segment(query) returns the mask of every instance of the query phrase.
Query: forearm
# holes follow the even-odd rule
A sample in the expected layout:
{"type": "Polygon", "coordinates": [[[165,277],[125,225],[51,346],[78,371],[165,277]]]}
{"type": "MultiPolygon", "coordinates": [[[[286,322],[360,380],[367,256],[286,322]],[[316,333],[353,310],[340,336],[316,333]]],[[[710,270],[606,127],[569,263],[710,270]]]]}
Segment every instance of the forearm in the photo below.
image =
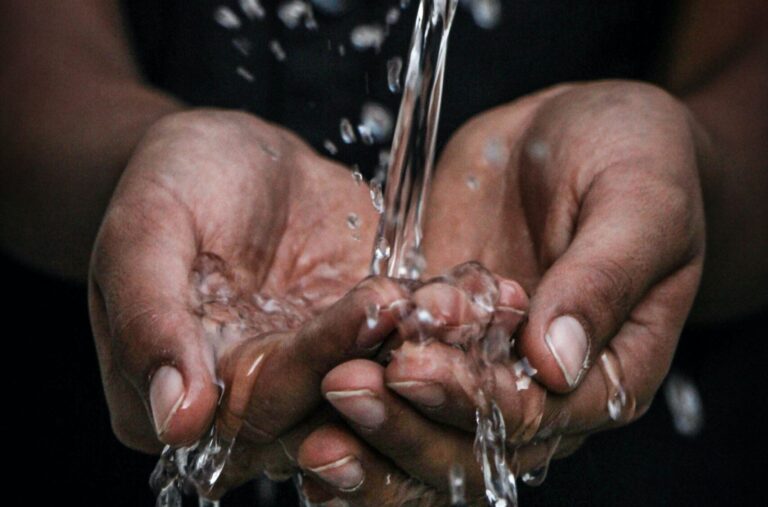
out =
{"type": "Polygon", "coordinates": [[[0,248],[32,265],[67,277],[84,279],[93,240],[112,191],[134,147],[147,128],[159,118],[180,107],[174,100],[142,84],[121,34],[118,16],[102,2],[54,2],[47,4],[12,2],[5,5],[4,19],[14,19],[16,24],[7,26],[0,78],[0,102],[4,105],[0,123],[0,248]],[[54,19],[58,14],[68,21],[53,25],[40,40],[25,36],[25,30],[40,18],[44,11],[54,19]],[[67,23],[79,24],[90,29],[84,31],[67,23]],[[67,13],[53,11],[69,9],[67,13]]]}
{"type": "Polygon", "coordinates": [[[768,4],[760,0],[734,0],[727,2],[711,2],[707,0],[681,0],[678,21],[670,39],[664,84],[690,108],[698,128],[699,163],[707,220],[707,250],[702,283],[692,316],[693,321],[712,322],[753,312],[768,306],[768,152],[768,32],[768,4]]]}
{"type": "Polygon", "coordinates": [[[685,97],[686,103],[709,135],[713,158],[701,165],[708,226],[707,257],[702,284],[693,317],[700,321],[711,321],[756,311],[768,305],[768,113],[768,37],[763,37],[738,57],[713,80],[685,97]]]}

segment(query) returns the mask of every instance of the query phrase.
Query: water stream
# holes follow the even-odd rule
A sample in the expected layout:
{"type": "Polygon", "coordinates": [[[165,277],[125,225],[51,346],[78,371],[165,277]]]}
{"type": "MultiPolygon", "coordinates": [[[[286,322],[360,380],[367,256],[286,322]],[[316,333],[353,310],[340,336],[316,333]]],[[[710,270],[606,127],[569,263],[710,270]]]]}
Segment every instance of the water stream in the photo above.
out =
{"type": "MultiPolygon", "coordinates": [[[[423,231],[422,227],[434,162],[435,146],[438,127],[449,36],[458,0],[422,0],[419,5],[409,51],[403,94],[394,134],[387,171],[384,207],[375,242],[371,268],[372,274],[419,280],[426,265],[422,251],[423,231]]],[[[472,361],[478,384],[477,428],[475,446],[477,457],[483,472],[487,500],[495,507],[508,507],[517,505],[516,481],[506,458],[506,432],[503,417],[498,407],[485,393],[490,392],[493,382],[492,373],[493,351],[499,349],[508,354],[509,336],[502,334],[496,339],[492,330],[482,325],[464,337],[468,346],[467,357],[472,361]]],[[[440,279],[440,283],[450,283],[460,287],[467,282],[475,286],[467,291],[478,306],[490,316],[499,291],[492,276],[479,265],[471,264],[440,279]]],[[[449,478],[453,506],[464,505],[464,474],[454,467],[449,478]]],[[[430,340],[429,327],[435,324],[427,311],[418,321],[423,328],[415,334],[421,340],[430,340]]]]}

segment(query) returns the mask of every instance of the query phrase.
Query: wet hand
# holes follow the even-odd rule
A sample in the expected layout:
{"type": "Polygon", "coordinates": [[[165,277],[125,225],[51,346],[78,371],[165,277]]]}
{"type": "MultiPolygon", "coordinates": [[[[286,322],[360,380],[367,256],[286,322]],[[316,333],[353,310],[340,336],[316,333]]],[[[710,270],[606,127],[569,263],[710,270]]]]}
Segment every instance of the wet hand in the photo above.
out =
{"type": "Polygon", "coordinates": [[[240,434],[225,485],[249,478],[272,465],[274,474],[291,470],[291,447],[297,447],[309,415],[322,422],[320,383],[325,372],[349,358],[371,356],[396,323],[396,305],[405,296],[398,284],[382,279],[362,279],[367,275],[371,241],[377,219],[365,187],[356,183],[347,170],[321,157],[290,133],[245,114],[207,111],[170,116],[151,129],[130,161],[106,214],[94,249],[90,280],[90,311],[106,393],[116,434],[127,446],[155,453],[163,444],[184,445],[196,441],[214,421],[223,434],[240,434]],[[382,309],[376,328],[367,327],[366,314],[371,305],[382,309]]]}
{"type": "MultiPolygon", "coordinates": [[[[698,149],[696,127],[683,106],[660,90],[636,83],[609,82],[554,88],[489,112],[469,122],[447,146],[437,170],[426,226],[426,249],[430,272],[437,273],[460,261],[478,260],[502,277],[517,280],[531,296],[527,322],[517,334],[511,361],[495,366],[496,384],[492,393],[507,421],[510,449],[517,449],[517,472],[536,471],[553,455],[570,453],[590,433],[633,421],[648,408],[668,368],[699,282],[704,254],[704,224],[697,170],[698,149]],[[519,359],[527,359],[536,382],[521,382],[519,359]]],[[[384,431],[374,431],[354,421],[354,410],[340,406],[356,435],[333,428],[313,434],[302,449],[306,468],[328,472],[329,459],[353,457],[361,464],[365,479],[352,491],[324,487],[341,498],[357,498],[360,505],[372,505],[397,489],[384,484],[399,476],[413,494],[425,498],[445,491],[449,464],[459,462],[468,470],[477,469],[470,451],[476,401],[466,382],[471,366],[456,349],[434,341],[426,346],[404,345],[385,369],[360,361],[338,367],[351,369],[342,376],[332,371],[325,382],[336,383],[332,392],[364,389],[384,405],[384,431]],[[371,459],[372,447],[388,458],[371,459]]],[[[479,483],[468,474],[468,484],[475,489],[479,483]]]]}

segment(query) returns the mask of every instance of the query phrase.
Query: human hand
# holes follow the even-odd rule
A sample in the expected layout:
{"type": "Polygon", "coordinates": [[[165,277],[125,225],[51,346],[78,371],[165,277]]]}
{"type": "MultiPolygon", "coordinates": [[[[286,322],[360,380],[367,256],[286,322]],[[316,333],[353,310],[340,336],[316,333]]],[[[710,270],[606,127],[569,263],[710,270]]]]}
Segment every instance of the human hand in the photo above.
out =
{"type": "Polygon", "coordinates": [[[325,372],[349,358],[370,356],[395,325],[404,292],[395,282],[366,277],[376,216],[364,186],[356,184],[347,170],[321,157],[289,133],[243,113],[200,111],[170,116],[151,129],[132,157],[106,214],[94,249],[90,280],[90,310],[105,390],[116,435],[128,446],[150,452],[159,451],[161,444],[184,445],[197,441],[214,420],[222,382],[225,389],[215,421],[220,433],[238,437],[224,484],[232,484],[261,472],[284,473],[291,468],[290,449],[297,446],[303,430],[301,424],[321,403],[320,383],[325,372]],[[365,314],[372,304],[382,308],[377,327],[369,329],[365,314]],[[349,214],[356,213],[353,231],[348,224],[349,214]]]}
{"type": "MultiPolygon", "coordinates": [[[[605,82],[554,88],[483,114],[460,129],[446,149],[437,168],[425,229],[426,253],[431,273],[439,273],[455,263],[475,258],[500,276],[517,280],[531,296],[528,321],[516,339],[514,356],[527,359],[536,371],[536,382],[521,390],[508,361],[495,367],[496,385],[493,395],[505,417],[511,444],[519,449],[518,456],[518,473],[540,468],[553,453],[569,453],[591,432],[630,422],[645,412],[667,371],[700,279],[704,250],[704,223],[697,169],[701,136],[684,107],[660,90],[637,83],[605,82]]],[[[448,465],[454,461],[476,470],[467,433],[474,430],[474,394],[464,381],[467,367],[455,350],[434,341],[426,346],[404,346],[385,369],[361,360],[340,366],[325,379],[334,392],[367,389],[383,406],[384,422],[373,431],[354,422],[352,408],[335,403],[357,435],[333,428],[318,430],[304,443],[300,460],[307,469],[317,469],[321,461],[338,456],[355,456],[364,466],[364,481],[351,493],[324,483],[325,491],[363,505],[381,505],[375,498],[390,498],[392,492],[423,498],[423,506],[436,504],[429,498],[445,490],[448,465]],[[397,487],[385,486],[387,475],[398,480],[397,487]],[[427,454],[415,461],[413,448],[427,454]],[[400,395],[394,396],[382,386],[388,386],[400,395]]],[[[468,483],[477,495],[478,481],[468,477],[468,483]]]]}

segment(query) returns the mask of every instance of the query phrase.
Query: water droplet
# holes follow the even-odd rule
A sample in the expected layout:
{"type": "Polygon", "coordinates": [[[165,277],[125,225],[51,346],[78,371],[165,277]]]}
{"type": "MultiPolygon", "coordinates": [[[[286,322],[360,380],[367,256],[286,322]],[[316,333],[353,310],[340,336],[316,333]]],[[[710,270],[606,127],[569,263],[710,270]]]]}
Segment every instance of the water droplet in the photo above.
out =
{"type": "Polygon", "coordinates": [[[236,70],[237,74],[244,79],[249,82],[253,82],[255,78],[254,77],[252,73],[245,68],[241,66],[238,66],[236,70]]]}
{"type": "Polygon", "coordinates": [[[366,307],[366,324],[369,329],[375,328],[378,323],[380,312],[380,306],[377,304],[371,304],[366,307]]]}
{"type": "Polygon", "coordinates": [[[476,176],[472,175],[468,175],[466,179],[466,184],[469,189],[473,191],[474,191],[478,190],[479,186],[479,182],[476,176]]]}
{"type": "Polygon", "coordinates": [[[400,0],[400,2],[399,4],[401,9],[405,10],[406,9],[407,9],[410,4],[410,0],[400,0]]]}
{"type": "Polygon", "coordinates": [[[313,15],[311,6],[302,0],[286,0],[278,6],[277,13],[278,18],[290,29],[294,29],[300,25],[302,21],[306,24],[308,19],[313,19],[313,15]]]}
{"type": "Polygon", "coordinates": [[[393,126],[393,120],[392,115],[383,105],[373,102],[369,102],[363,105],[360,117],[361,121],[358,127],[361,137],[366,144],[372,144],[373,142],[380,143],[386,142],[391,137],[393,126]],[[370,137],[370,142],[366,142],[366,137],[370,137]]]}
{"type": "Polygon", "coordinates": [[[526,144],[525,149],[526,153],[531,160],[532,161],[538,164],[542,164],[546,163],[550,155],[550,150],[549,146],[546,142],[539,140],[534,140],[526,144]]]}
{"type": "Polygon", "coordinates": [[[249,19],[263,19],[265,16],[265,11],[259,0],[240,0],[240,5],[241,9],[244,13],[249,19]]]}
{"type": "Polygon", "coordinates": [[[369,191],[372,204],[377,213],[382,214],[384,210],[384,198],[383,194],[382,185],[380,181],[373,179],[369,186],[369,191]]]}
{"type": "Polygon", "coordinates": [[[352,230],[357,230],[360,226],[362,221],[356,213],[349,213],[347,217],[347,223],[348,227],[352,230]]]}
{"type": "Polygon", "coordinates": [[[484,29],[493,29],[498,25],[501,19],[501,4],[500,0],[462,0],[463,5],[469,8],[475,22],[478,26],[484,29]]]}
{"type": "Polygon", "coordinates": [[[372,145],[374,142],[374,138],[368,126],[360,124],[357,128],[359,134],[362,142],[367,145],[372,145]]]}
{"type": "Polygon", "coordinates": [[[355,133],[354,128],[348,118],[342,118],[340,122],[340,134],[341,138],[346,144],[350,144],[356,142],[357,138],[355,133]]]}
{"type": "Polygon", "coordinates": [[[524,375],[526,376],[522,376],[515,381],[517,391],[523,391],[529,388],[530,386],[531,381],[531,377],[524,375]]]}
{"type": "Polygon", "coordinates": [[[426,269],[427,265],[426,259],[420,250],[416,248],[409,248],[405,255],[402,276],[414,280],[418,280],[426,269]]]}
{"type": "Polygon", "coordinates": [[[529,361],[527,357],[523,357],[523,358],[519,360],[513,365],[513,369],[515,376],[519,377],[524,374],[533,377],[538,373],[537,369],[532,366],[529,361]]]}
{"type": "Polygon", "coordinates": [[[278,61],[284,61],[286,58],[286,54],[282,46],[278,40],[272,39],[269,43],[269,48],[270,50],[278,61]]]}
{"type": "Polygon", "coordinates": [[[403,65],[403,61],[401,57],[397,56],[390,59],[387,63],[388,89],[393,93],[396,93],[401,91],[400,77],[403,65]]]}
{"type": "Polygon", "coordinates": [[[609,349],[605,349],[599,356],[600,362],[600,366],[602,370],[607,390],[607,408],[609,416],[613,421],[624,422],[631,420],[635,410],[635,401],[625,389],[623,383],[623,373],[621,364],[614,352],[609,349]]]}
{"type": "Polygon", "coordinates": [[[691,380],[681,374],[673,372],[668,377],[664,386],[664,395],[673,420],[674,427],[679,434],[689,437],[693,437],[699,434],[703,426],[704,418],[703,404],[698,390],[691,380]]]}
{"type": "Polygon", "coordinates": [[[531,384],[531,378],[539,372],[528,362],[528,358],[524,357],[515,363],[512,368],[515,373],[515,385],[518,391],[525,391],[531,384]]]}
{"type": "Polygon", "coordinates": [[[386,36],[384,28],[378,24],[364,24],[355,27],[350,34],[350,41],[355,48],[359,51],[365,51],[371,49],[375,50],[377,52],[379,51],[384,41],[386,36]]]}
{"type": "Polygon", "coordinates": [[[343,44],[339,44],[338,47],[338,51],[339,55],[343,57],[346,53],[346,49],[344,45],[343,44]]]}
{"type": "Polygon", "coordinates": [[[356,168],[352,173],[353,180],[357,185],[361,184],[364,178],[361,172],[356,168]]]}
{"type": "Polygon", "coordinates": [[[347,0],[312,0],[312,2],[315,6],[326,14],[337,15],[341,14],[348,9],[349,3],[347,0]]]}
{"type": "Polygon", "coordinates": [[[236,50],[244,56],[249,56],[251,52],[252,48],[252,44],[250,40],[241,36],[240,38],[236,38],[231,41],[236,50]]]}
{"type": "Polygon", "coordinates": [[[509,157],[509,153],[501,139],[493,138],[488,140],[484,148],[484,156],[486,160],[490,165],[498,167],[504,167],[509,157]]]}
{"type": "Polygon", "coordinates": [[[466,486],[464,469],[459,463],[453,463],[449,471],[449,483],[451,502],[451,507],[457,507],[466,505],[466,486]]]}
{"type": "Polygon", "coordinates": [[[391,248],[386,238],[380,236],[376,240],[371,267],[372,274],[377,275],[378,276],[386,272],[386,261],[391,257],[391,248]]]}
{"type": "Polygon", "coordinates": [[[233,30],[241,28],[241,22],[238,16],[228,7],[220,6],[214,12],[214,20],[220,25],[225,28],[233,30]]]}
{"type": "Polygon", "coordinates": [[[399,21],[400,17],[400,11],[397,7],[393,7],[388,10],[386,15],[385,20],[388,25],[394,25],[399,21]]]}
{"type": "Polygon", "coordinates": [[[332,155],[336,155],[338,153],[338,149],[336,145],[331,141],[329,139],[325,139],[323,143],[323,147],[332,155]]]}
{"type": "Polygon", "coordinates": [[[390,155],[389,151],[383,149],[379,151],[377,170],[377,175],[381,174],[379,175],[382,182],[384,178],[390,161],[390,155]]]}
{"type": "Polygon", "coordinates": [[[610,418],[614,421],[619,421],[624,407],[626,404],[626,395],[624,389],[620,387],[610,395],[607,402],[607,407],[610,418]]]}
{"type": "Polygon", "coordinates": [[[432,325],[436,323],[434,316],[427,309],[423,308],[418,308],[416,311],[416,316],[417,320],[420,324],[427,325],[432,325]]]}

